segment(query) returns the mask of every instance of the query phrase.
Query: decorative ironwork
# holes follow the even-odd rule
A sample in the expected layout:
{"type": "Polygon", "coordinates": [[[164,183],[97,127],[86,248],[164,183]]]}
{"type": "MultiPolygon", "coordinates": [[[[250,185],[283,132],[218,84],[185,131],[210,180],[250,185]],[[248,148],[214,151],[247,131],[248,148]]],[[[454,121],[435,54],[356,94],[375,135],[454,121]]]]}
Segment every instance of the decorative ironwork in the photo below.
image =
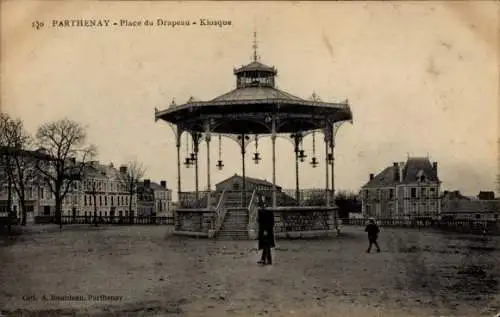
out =
{"type": "MultiPolygon", "coordinates": [[[[298,200],[297,197],[297,193],[296,189],[283,189],[281,194],[282,198],[279,204],[281,206],[325,206],[327,192],[326,194],[325,189],[315,188],[311,188],[309,189],[300,189],[299,191],[298,200]]],[[[331,196],[331,191],[329,193],[331,196]]]]}
{"type": "Polygon", "coordinates": [[[197,156],[199,148],[199,144],[201,140],[202,136],[202,134],[197,132],[193,132],[192,135],[192,151],[190,154],[190,158],[191,164],[195,164],[195,163],[197,160],[197,156]]]}
{"type": "Polygon", "coordinates": [[[255,163],[255,164],[259,164],[260,160],[261,160],[260,153],[258,151],[258,137],[259,136],[255,135],[255,151],[253,159],[255,163]]]}
{"type": "Polygon", "coordinates": [[[213,193],[206,191],[198,191],[198,196],[196,192],[183,192],[179,193],[179,204],[180,208],[187,209],[195,209],[199,208],[202,209],[207,208],[207,196],[213,193]]]}
{"type": "Polygon", "coordinates": [[[257,33],[258,32],[254,31],[253,36],[253,46],[252,44],[253,52],[253,59],[254,61],[258,61],[259,56],[258,55],[258,46],[257,37],[257,33]]]}
{"type": "Polygon", "coordinates": [[[245,141],[249,141],[250,139],[251,138],[247,135],[238,135],[237,138],[238,143],[239,143],[242,148],[242,152],[248,143],[245,141]]]}
{"type": "Polygon", "coordinates": [[[328,162],[331,166],[332,165],[334,160],[333,155],[332,153],[328,153],[327,158],[328,156],[328,162]]]}

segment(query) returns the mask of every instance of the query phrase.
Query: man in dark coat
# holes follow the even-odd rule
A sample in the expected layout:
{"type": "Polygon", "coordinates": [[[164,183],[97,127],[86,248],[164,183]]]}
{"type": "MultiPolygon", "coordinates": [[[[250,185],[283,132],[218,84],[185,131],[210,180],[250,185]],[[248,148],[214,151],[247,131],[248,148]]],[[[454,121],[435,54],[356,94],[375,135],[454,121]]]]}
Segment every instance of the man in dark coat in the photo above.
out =
{"type": "Polygon", "coordinates": [[[263,250],[262,253],[261,259],[257,264],[266,264],[271,265],[272,263],[271,248],[275,247],[274,234],[274,215],[272,210],[268,210],[264,209],[266,207],[262,196],[260,196],[259,199],[258,224],[259,224],[258,245],[259,250],[263,250]]]}
{"type": "Polygon", "coordinates": [[[377,252],[380,252],[380,248],[377,242],[379,232],[380,232],[379,228],[375,221],[375,219],[371,218],[370,217],[368,225],[366,226],[365,230],[368,234],[369,246],[366,252],[370,253],[373,244],[374,245],[375,245],[377,249],[377,252]]]}

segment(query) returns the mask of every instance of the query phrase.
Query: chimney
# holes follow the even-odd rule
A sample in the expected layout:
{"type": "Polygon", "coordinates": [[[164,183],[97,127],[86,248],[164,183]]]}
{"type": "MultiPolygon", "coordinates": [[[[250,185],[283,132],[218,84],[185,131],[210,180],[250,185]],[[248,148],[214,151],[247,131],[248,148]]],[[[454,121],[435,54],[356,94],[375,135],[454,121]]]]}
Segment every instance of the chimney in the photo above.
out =
{"type": "Polygon", "coordinates": [[[404,162],[400,162],[399,165],[399,182],[403,182],[404,177],[403,173],[404,169],[404,164],[405,164],[404,162]]]}
{"type": "Polygon", "coordinates": [[[149,188],[150,186],[150,180],[149,179],[145,179],[144,182],[144,187],[149,188]]]}
{"type": "Polygon", "coordinates": [[[399,167],[397,162],[393,162],[394,177],[394,181],[399,182],[400,180],[399,171],[399,167]]]}
{"type": "Polygon", "coordinates": [[[370,173],[369,178],[370,181],[374,179],[374,174],[372,173],[370,173]]]}
{"type": "Polygon", "coordinates": [[[119,168],[120,173],[125,174],[127,173],[127,166],[123,165],[119,168]]]}
{"type": "Polygon", "coordinates": [[[160,186],[165,189],[166,189],[166,181],[165,180],[161,180],[160,182],[160,186]]]}

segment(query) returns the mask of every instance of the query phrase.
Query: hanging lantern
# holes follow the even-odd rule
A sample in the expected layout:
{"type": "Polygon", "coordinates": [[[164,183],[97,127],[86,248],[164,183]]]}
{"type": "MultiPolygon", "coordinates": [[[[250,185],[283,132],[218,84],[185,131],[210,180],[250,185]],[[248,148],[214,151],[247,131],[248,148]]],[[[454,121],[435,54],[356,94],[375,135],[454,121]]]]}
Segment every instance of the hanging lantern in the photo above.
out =
{"type": "Polygon", "coordinates": [[[299,149],[299,154],[298,156],[301,162],[304,162],[305,160],[306,157],[307,159],[307,155],[305,155],[305,151],[301,149],[300,151],[299,149]]]}
{"type": "Polygon", "coordinates": [[[190,154],[190,161],[194,166],[196,159],[197,161],[197,154],[196,152],[197,144],[194,143],[198,143],[198,133],[194,133],[192,136],[193,139],[192,144],[192,150],[190,154]]]}
{"type": "Polygon", "coordinates": [[[255,164],[259,164],[260,160],[261,160],[260,155],[260,153],[256,152],[255,154],[254,152],[254,156],[253,159],[255,163],[255,164]]]}
{"type": "Polygon", "coordinates": [[[255,164],[259,164],[260,160],[261,160],[260,153],[258,151],[258,137],[259,136],[255,135],[255,151],[253,159],[255,163],[255,164]]]}
{"type": "Polygon", "coordinates": [[[311,164],[313,168],[316,168],[319,164],[319,163],[316,157],[312,157],[310,164],[311,164]]]}
{"type": "Polygon", "coordinates": [[[221,157],[221,146],[222,148],[221,139],[221,134],[218,135],[219,147],[219,153],[218,161],[216,167],[217,167],[219,171],[223,169],[224,165],[222,160],[221,157]]]}
{"type": "Polygon", "coordinates": [[[186,156],[185,160],[183,164],[184,164],[186,168],[189,168],[191,164],[191,159],[189,155],[188,148],[189,150],[189,137],[187,133],[186,135],[186,156]]]}
{"type": "Polygon", "coordinates": [[[302,141],[303,141],[302,137],[300,134],[300,139],[298,139],[300,143],[299,146],[300,146],[299,153],[298,158],[299,156],[300,162],[304,162],[307,157],[307,155],[306,155],[304,150],[303,149],[303,145],[302,141]]]}
{"type": "Polygon", "coordinates": [[[218,170],[222,170],[224,166],[223,162],[222,160],[218,160],[218,162],[216,166],[218,169],[218,170]]]}
{"type": "Polygon", "coordinates": [[[317,167],[319,163],[315,155],[315,132],[313,132],[313,156],[310,163],[311,164],[313,168],[316,168],[317,167]]]}

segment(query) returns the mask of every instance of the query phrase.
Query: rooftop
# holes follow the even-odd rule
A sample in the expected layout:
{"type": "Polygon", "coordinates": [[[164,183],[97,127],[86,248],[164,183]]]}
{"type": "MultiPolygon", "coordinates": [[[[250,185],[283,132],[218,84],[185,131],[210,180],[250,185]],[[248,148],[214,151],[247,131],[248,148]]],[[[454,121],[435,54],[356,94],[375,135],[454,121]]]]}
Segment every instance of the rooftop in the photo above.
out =
{"type": "Polygon", "coordinates": [[[393,163],[393,165],[385,168],[383,171],[376,175],[363,186],[363,188],[391,187],[400,184],[408,184],[417,183],[422,175],[426,182],[440,182],[437,174],[437,170],[431,162],[428,157],[409,157],[405,163],[393,163]],[[400,179],[400,173],[402,174],[400,179]]]}

